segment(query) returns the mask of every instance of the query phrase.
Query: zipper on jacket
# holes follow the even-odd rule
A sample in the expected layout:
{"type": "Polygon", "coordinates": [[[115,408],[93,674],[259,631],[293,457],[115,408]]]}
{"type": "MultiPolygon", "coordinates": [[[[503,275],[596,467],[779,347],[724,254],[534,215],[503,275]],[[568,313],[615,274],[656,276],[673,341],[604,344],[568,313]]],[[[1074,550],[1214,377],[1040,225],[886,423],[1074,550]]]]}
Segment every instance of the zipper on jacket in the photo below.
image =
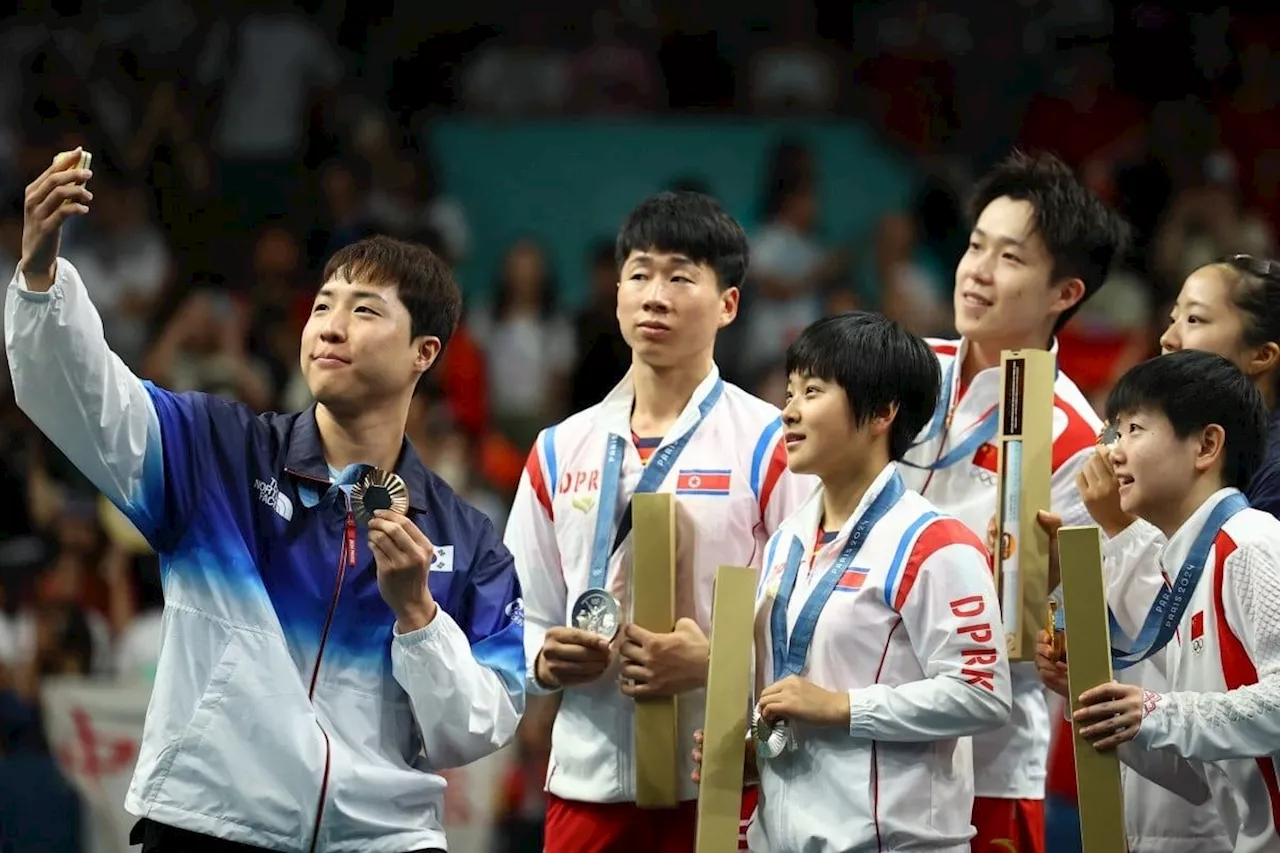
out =
{"type": "MultiPolygon", "coordinates": [[[[349,497],[347,497],[342,546],[338,563],[333,593],[320,640],[308,692],[309,702],[313,700],[326,642],[331,628],[347,568],[356,566],[356,524],[349,497]]],[[[315,852],[324,813],[330,772],[331,756],[331,745],[328,735],[316,719],[325,741],[325,763],[321,788],[317,804],[310,851],[315,852]]]]}

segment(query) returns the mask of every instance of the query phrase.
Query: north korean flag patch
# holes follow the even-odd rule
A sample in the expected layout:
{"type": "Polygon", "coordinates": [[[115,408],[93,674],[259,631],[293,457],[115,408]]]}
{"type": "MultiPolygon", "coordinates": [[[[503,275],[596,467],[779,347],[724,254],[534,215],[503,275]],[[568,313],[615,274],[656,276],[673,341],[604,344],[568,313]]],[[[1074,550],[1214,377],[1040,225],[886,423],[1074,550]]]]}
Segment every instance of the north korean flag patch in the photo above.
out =
{"type": "Polygon", "coordinates": [[[676,492],[679,495],[728,496],[730,488],[731,471],[727,469],[721,470],[701,470],[683,470],[678,473],[676,492]]]}

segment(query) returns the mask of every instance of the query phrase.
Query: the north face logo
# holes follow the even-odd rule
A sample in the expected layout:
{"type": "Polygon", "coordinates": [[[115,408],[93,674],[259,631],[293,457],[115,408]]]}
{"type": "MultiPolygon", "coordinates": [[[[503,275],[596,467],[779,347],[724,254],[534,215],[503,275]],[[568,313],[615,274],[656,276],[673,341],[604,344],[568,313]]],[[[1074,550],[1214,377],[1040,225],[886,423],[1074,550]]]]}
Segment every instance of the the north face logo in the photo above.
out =
{"type": "Polygon", "coordinates": [[[282,518],[287,521],[292,520],[293,510],[293,505],[290,499],[280,491],[277,481],[274,477],[269,483],[255,479],[253,486],[260,500],[275,511],[282,518]]]}

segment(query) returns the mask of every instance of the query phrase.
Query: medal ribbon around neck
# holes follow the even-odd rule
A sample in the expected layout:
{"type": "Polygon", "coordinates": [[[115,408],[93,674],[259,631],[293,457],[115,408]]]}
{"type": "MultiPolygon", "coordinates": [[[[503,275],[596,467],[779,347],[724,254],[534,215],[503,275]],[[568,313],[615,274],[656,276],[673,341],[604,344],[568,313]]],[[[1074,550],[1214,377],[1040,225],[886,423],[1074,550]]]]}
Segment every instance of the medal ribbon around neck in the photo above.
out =
{"type": "MultiPolygon", "coordinates": [[[[965,439],[930,463],[918,464],[903,459],[900,463],[918,470],[935,471],[948,468],[974,456],[980,448],[997,436],[999,423],[999,405],[987,410],[973,427],[965,439]]],[[[950,361],[944,373],[934,415],[930,422],[926,433],[911,444],[910,449],[915,449],[941,436],[944,443],[952,415],[950,400],[957,356],[950,361]]],[[[1055,380],[1060,372],[1055,360],[1055,380]]]]}
{"type": "MultiPolygon", "coordinates": [[[[873,528],[900,499],[906,489],[900,475],[896,470],[889,481],[856,523],[838,557],[823,575],[805,603],[789,636],[786,627],[787,611],[797,580],[805,549],[799,538],[793,536],[780,585],[770,611],[770,627],[774,682],[803,671],[819,617],[840,579],[856,557],[873,528]]],[[[796,745],[788,720],[781,719],[771,725],[761,716],[757,705],[753,712],[752,722],[758,756],[767,759],[775,758],[796,745]]]]}
{"type": "MultiPolygon", "coordinates": [[[[588,589],[605,589],[609,560],[630,532],[632,525],[632,507],[629,499],[610,548],[610,541],[619,495],[622,464],[625,456],[626,439],[616,434],[609,434],[606,448],[589,574],[588,589]]],[[[658,449],[647,464],[635,490],[636,494],[657,492],[695,432],[702,424],[723,393],[724,382],[719,378],[699,406],[699,418],[679,439],[658,449]]]]}
{"type": "MultiPolygon", "coordinates": [[[[921,470],[934,471],[947,468],[973,456],[983,445],[991,441],[998,432],[999,406],[994,406],[984,414],[965,439],[930,463],[918,464],[902,460],[902,464],[921,470]]],[[[933,417],[930,422],[926,433],[911,445],[911,449],[926,444],[942,435],[943,441],[951,420],[950,405],[955,365],[959,358],[955,357],[949,363],[942,379],[941,388],[933,417]]]]}
{"type": "Polygon", "coordinates": [[[903,495],[905,488],[900,474],[896,471],[855,525],[840,554],[818,582],[806,601],[789,636],[786,626],[788,608],[796,583],[805,548],[798,538],[793,538],[778,592],[771,607],[770,624],[774,681],[800,673],[804,666],[820,614],[836,587],[837,583],[856,557],[874,527],[903,495]]]}
{"type": "Polygon", "coordinates": [[[1109,607],[1108,613],[1112,638],[1123,638],[1129,647],[1127,651],[1112,646],[1113,669],[1118,670],[1126,669],[1152,656],[1165,647],[1175,634],[1204,570],[1209,553],[1218,534],[1229,519],[1250,506],[1246,497],[1238,492],[1222,499],[1212,512],[1194,541],[1188,554],[1172,584],[1163,586],[1155,598],[1137,638],[1130,642],[1109,607]]]}

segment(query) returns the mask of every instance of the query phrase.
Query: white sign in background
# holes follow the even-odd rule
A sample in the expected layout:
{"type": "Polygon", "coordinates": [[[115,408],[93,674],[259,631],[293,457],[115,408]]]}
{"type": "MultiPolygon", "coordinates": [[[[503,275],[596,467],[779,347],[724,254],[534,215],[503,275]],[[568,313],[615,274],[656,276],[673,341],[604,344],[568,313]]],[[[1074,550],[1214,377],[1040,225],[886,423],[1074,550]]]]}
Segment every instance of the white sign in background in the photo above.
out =
{"type": "MultiPolygon", "coordinates": [[[[86,853],[135,853],[139,848],[129,848],[128,833],[136,819],[125,811],[123,805],[137,756],[149,695],[144,684],[126,685],[77,679],[49,679],[41,685],[46,730],[52,752],[85,803],[86,853]]],[[[492,848],[496,786],[510,754],[505,750],[462,768],[444,773],[449,782],[445,806],[449,853],[488,853],[492,848]]]]}

